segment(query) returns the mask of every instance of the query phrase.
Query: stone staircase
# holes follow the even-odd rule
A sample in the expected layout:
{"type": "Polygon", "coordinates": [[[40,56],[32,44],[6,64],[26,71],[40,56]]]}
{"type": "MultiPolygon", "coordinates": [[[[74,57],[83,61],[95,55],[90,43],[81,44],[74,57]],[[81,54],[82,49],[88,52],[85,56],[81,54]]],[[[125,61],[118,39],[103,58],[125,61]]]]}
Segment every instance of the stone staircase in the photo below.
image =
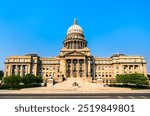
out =
{"type": "Polygon", "coordinates": [[[74,88],[79,89],[84,91],[85,89],[85,91],[90,89],[94,89],[98,88],[98,85],[95,83],[91,83],[86,80],[84,80],[81,78],[66,78],[68,79],[60,83],[55,84],[53,87],[53,88],[58,89],[76,89],[74,88]],[[73,83],[76,82],[78,83],[78,88],[77,86],[73,86],[73,83]]]}

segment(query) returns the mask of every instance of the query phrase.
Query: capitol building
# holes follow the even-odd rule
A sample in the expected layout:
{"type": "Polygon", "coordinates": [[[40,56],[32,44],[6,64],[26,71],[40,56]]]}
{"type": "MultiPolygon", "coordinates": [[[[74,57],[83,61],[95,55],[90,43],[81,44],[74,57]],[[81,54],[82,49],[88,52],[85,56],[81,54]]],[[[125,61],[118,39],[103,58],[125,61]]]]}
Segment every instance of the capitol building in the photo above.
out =
{"type": "Polygon", "coordinates": [[[39,56],[36,54],[30,54],[19,56],[12,56],[5,58],[4,76],[18,75],[23,76],[30,73],[36,75],[40,75],[45,79],[49,78],[51,76],[50,75],[55,79],[63,77],[66,78],[81,78],[89,80],[95,80],[99,77],[102,78],[104,83],[108,83],[113,81],[115,78],[117,74],[124,74],[141,73],[145,75],[147,75],[145,58],[141,56],[129,56],[122,54],[114,54],[108,58],[96,57],[91,54],[90,48],[88,48],[88,43],[84,35],[83,29],[78,25],[76,20],[75,18],[73,25],[70,26],[67,31],[65,39],[63,43],[64,45],[57,57],[52,57],[46,58],[39,56]]]}

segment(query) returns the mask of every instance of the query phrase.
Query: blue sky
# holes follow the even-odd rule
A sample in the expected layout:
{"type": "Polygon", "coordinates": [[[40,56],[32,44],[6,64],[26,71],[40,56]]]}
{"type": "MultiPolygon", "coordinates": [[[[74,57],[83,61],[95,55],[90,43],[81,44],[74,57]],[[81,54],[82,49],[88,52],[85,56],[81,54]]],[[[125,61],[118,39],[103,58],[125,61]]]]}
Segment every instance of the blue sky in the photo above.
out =
{"type": "Polygon", "coordinates": [[[88,42],[88,46],[91,50],[92,55],[102,57],[110,57],[112,54],[117,52],[126,54],[127,55],[137,55],[144,56],[147,61],[148,72],[150,72],[150,21],[150,0],[85,0],[76,0],[74,1],[64,0],[6,0],[1,0],[0,3],[0,69],[3,69],[4,65],[4,61],[6,56],[17,55],[23,55],[29,53],[36,53],[43,57],[57,56],[60,50],[63,46],[63,42],[65,38],[67,29],[73,24],[73,19],[77,18],[79,25],[84,29],[84,33],[86,38],[88,42]]]}

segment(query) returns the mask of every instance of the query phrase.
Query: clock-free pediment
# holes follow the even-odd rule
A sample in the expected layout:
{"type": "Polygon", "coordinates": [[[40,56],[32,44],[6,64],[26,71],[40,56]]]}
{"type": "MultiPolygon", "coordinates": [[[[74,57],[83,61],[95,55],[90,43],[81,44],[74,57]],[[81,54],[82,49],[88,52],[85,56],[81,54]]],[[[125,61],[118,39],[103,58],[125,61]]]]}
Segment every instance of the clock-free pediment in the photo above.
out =
{"type": "Polygon", "coordinates": [[[66,54],[64,55],[66,56],[87,56],[85,54],[77,51],[72,51],[74,52],[70,52],[66,54]]]}

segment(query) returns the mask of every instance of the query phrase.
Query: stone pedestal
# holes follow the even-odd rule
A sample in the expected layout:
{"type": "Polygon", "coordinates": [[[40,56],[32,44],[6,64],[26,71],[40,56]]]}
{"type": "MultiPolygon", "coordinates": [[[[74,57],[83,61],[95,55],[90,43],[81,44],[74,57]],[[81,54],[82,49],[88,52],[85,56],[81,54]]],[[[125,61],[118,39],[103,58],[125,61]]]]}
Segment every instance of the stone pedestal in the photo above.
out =
{"type": "Polygon", "coordinates": [[[53,79],[48,79],[47,82],[47,87],[51,87],[55,84],[54,83],[53,79]]]}
{"type": "Polygon", "coordinates": [[[100,87],[104,87],[103,80],[104,79],[98,78],[97,81],[98,86],[100,87]]]}

